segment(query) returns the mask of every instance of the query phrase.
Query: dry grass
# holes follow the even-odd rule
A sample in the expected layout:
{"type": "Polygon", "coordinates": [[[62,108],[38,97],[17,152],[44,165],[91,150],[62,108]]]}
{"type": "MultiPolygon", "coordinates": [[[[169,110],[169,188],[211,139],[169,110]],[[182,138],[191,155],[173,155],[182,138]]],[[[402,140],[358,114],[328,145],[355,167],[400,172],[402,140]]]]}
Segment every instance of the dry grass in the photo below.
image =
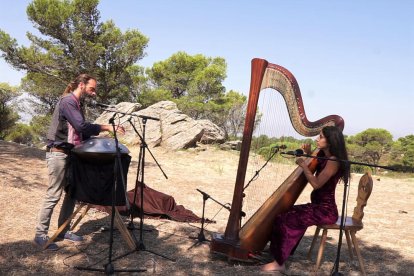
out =
{"type": "MultiPolygon", "coordinates": [[[[78,271],[74,266],[101,268],[108,261],[109,251],[109,231],[100,231],[101,226],[109,226],[110,220],[107,214],[92,209],[75,230],[87,239],[81,246],[61,241],[57,244],[62,248],[55,252],[46,252],[40,250],[32,244],[37,213],[46,189],[47,177],[44,153],[40,150],[0,141],[0,275],[94,275],[98,272],[78,271]]],[[[358,235],[367,273],[373,275],[414,275],[414,235],[412,230],[414,226],[414,179],[395,179],[384,177],[375,177],[373,193],[365,210],[365,227],[358,235]]],[[[208,242],[198,243],[188,236],[198,236],[200,225],[163,220],[144,219],[144,228],[152,231],[144,231],[142,241],[148,251],[137,251],[113,262],[115,269],[129,269],[146,268],[148,273],[179,275],[259,275],[257,265],[232,262],[223,257],[210,254],[208,242]],[[159,255],[160,254],[176,261],[171,261],[159,255]]],[[[209,194],[215,199],[223,203],[231,202],[238,160],[238,153],[221,151],[213,147],[207,147],[206,151],[188,151],[168,152],[157,148],[151,150],[168,177],[166,180],[151,156],[147,154],[145,177],[146,183],[154,189],[172,195],[177,202],[201,216],[202,208],[202,197],[197,188],[209,194]]],[[[307,275],[312,274],[314,262],[305,259],[314,230],[313,226],[306,233],[295,254],[287,262],[288,273],[292,275],[307,275]]],[[[207,224],[205,234],[208,239],[212,232],[223,232],[227,223],[228,212],[211,200],[207,200],[205,217],[216,220],[216,224],[207,224]]],[[[328,241],[323,262],[318,274],[329,275],[335,258],[338,233],[334,232],[328,241]]],[[[360,275],[357,262],[350,262],[345,243],[341,254],[340,271],[347,275],[360,275]]],[[[118,231],[114,231],[113,256],[118,256],[129,251],[118,231]]],[[[137,149],[130,149],[133,158],[128,177],[128,185],[131,190],[135,186],[137,149]]],[[[348,213],[352,212],[356,196],[355,192],[359,176],[354,176],[351,185],[348,213]]],[[[307,202],[311,191],[307,187],[297,203],[307,202]]],[[[51,231],[55,231],[59,205],[52,219],[51,231]]],[[[337,191],[339,203],[342,196],[341,185],[337,191]]],[[[133,234],[139,239],[141,233],[134,229],[133,234]]],[[[139,219],[135,218],[135,226],[139,229],[139,219]]]]}

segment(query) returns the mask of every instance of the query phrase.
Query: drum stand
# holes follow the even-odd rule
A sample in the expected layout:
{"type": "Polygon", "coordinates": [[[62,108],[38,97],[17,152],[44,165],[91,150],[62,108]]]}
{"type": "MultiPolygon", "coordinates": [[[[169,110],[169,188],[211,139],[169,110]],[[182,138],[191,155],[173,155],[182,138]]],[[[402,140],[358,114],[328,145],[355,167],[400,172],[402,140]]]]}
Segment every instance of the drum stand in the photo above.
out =
{"type": "MultiPolygon", "coordinates": [[[[165,256],[161,254],[147,249],[143,241],[143,236],[144,228],[143,230],[144,216],[144,209],[143,205],[144,199],[144,190],[145,186],[144,179],[145,157],[145,151],[148,150],[148,151],[167,180],[168,178],[157,161],[154,156],[149,149],[145,141],[145,135],[146,125],[147,119],[160,120],[159,119],[147,116],[139,115],[138,117],[142,118],[142,126],[143,124],[142,133],[142,137],[135,127],[135,126],[131,121],[132,115],[128,120],[137,135],[141,139],[140,148],[138,160],[137,173],[136,184],[134,192],[134,196],[133,203],[135,204],[138,185],[140,185],[140,236],[137,249],[139,251],[146,251],[154,254],[169,260],[175,262],[175,260],[165,256]]],[[[133,220],[134,219],[132,210],[129,208],[130,214],[130,222],[128,228],[130,229],[134,229],[133,220]]]]}
{"type": "Polygon", "coordinates": [[[112,125],[115,143],[116,153],[116,158],[114,166],[114,183],[112,187],[111,221],[110,230],[109,248],[108,257],[108,263],[104,267],[104,269],[99,269],[87,267],[74,267],[79,270],[98,271],[104,272],[108,275],[112,275],[116,272],[144,272],[148,270],[144,269],[115,269],[112,262],[123,257],[128,255],[136,250],[132,251],[113,259],[112,258],[113,237],[115,217],[116,210],[115,206],[116,196],[116,189],[118,177],[118,173],[121,175],[122,187],[124,190],[125,197],[127,209],[130,210],[130,208],[126,192],[126,184],[123,172],[120,149],[119,149],[115,126],[114,119],[117,114],[116,110],[113,115],[108,122],[112,125]]]}

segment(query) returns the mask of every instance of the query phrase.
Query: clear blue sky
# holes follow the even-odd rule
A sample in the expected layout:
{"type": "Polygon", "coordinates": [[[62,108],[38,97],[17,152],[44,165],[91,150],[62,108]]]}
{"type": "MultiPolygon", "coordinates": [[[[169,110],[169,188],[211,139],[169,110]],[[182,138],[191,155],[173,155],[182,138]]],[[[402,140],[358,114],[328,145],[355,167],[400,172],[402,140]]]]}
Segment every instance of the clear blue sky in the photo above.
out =
{"type": "MultiPolygon", "coordinates": [[[[385,128],[396,138],[414,133],[414,1],[409,0],[333,1],[280,1],[214,0],[140,1],[126,0],[120,1],[100,0],[101,21],[111,19],[123,30],[136,28],[150,39],[145,58],[139,64],[147,67],[158,61],[165,60],[178,51],[184,51],[190,54],[201,54],[211,57],[224,57],[228,66],[226,83],[227,91],[231,89],[247,94],[250,82],[250,63],[252,58],[258,57],[283,66],[293,73],[300,86],[308,119],[312,121],[331,114],[341,115],[345,121],[345,134],[352,135],[369,128],[385,128]]],[[[0,27],[22,44],[27,45],[26,31],[36,32],[26,14],[26,8],[29,1],[0,1],[0,27]]],[[[18,85],[23,73],[17,72],[0,59],[0,81],[18,85]]]]}

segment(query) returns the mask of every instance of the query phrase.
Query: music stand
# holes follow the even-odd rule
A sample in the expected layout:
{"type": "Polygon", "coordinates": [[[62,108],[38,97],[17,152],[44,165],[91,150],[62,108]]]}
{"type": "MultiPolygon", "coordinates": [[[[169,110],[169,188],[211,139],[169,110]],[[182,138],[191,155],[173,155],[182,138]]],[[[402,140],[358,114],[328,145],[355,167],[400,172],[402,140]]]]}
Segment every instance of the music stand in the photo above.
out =
{"type": "Polygon", "coordinates": [[[121,178],[122,187],[124,190],[124,192],[127,209],[131,209],[130,208],[126,192],[126,184],[123,172],[121,157],[119,146],[114,119],[118,112],[111,110],[114,114],[109,120],[109,122],[112,126],[114,136],[115,144],[115,148],[116,154],[114,166],[114,182],[112,188],[111,216],[110,231],[109,245],[108,256],[108,263],[104,265],[104,269],[85,267],[75,266],[76,269],[80,270],[97,271],[104,272],[108,275],[112,275],[116,272],[143,272],[148,271],[145,269],[115,269],[112,261],[125,256],[129,254],[125,254],[116,258],[112,259],[113,238],[115,215],[116,188],[118,179],[118,175],[120,172],[121,178]]]}
{"type": "MultiPolygon", "coordinates": [[[[136,197],[138,185],[140,185],[140,234],[137,249],[135,250],[142,251],[146,251],[164,258],[169,260],[175,262],[175,260],[168,257],[159,253],[147,249],[144,243],[143,239],[143,235],[144,229],[143,230],[144,216],[144,209],[143,205],[144,199],[144,186],[145,188],[144,180],[145,158],[145,153],[147,149],[163,174],[167,180],[168,178],[157,161],[152,153],[149,149],[145,140],[146,123],[148,119],[159,121],[159,119],[153,117],[141,115],[135,115],[141,118],[143,127],[142,130],[142,135],[140,135],[135,126],[131,121],[132,115],[128,120],[137,135],[140,139],[140,149],[138,157],[138,161],[136,181],[136,186],[135,186],[133,202],[135,204],[136,197]]],[[[129,229],[134,229],[133,220],[133,212],[129,209],[131,219],[129,225],[129,229]]]]}

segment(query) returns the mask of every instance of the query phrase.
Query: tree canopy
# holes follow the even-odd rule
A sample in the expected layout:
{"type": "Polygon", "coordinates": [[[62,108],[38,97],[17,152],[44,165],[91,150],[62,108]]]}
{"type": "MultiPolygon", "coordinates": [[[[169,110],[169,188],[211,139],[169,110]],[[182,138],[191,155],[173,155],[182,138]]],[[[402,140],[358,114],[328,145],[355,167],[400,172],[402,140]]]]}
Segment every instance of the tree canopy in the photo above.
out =
{"type": "Polygon", "coordinates": [[[219,57],[213,58],[209,58],[199,54],[191,56],[184,52],[178,52],[166,60],[157,62],[150,68],[146,72],[150,80],[156,88],[163,89],[171,92],[173,98],[188,97],[191,99],[196,98],[200,102],[208,102],[209,100],[216,99],[224,94],[225,88],[222,83],[226,76],[226,64],[224,59],[219,57]]]}
{"type": "Polygon", "coordinates": [[[356,136],[351,136],[347,139],[350,156],[359,160],[363,162],[371,163],[375,165],[379,165],[380,159],[386,154],[390,153],[393,142],[393,138],[390,132],[384,129],[376,128],[370,128],[366,130],[355,135],[356,136]]]}
{"type": "Polygon", "coordinates": [[[140,102],[146,105],[148,105],[163,99],[173,100],[177,105],[179,109],[194,119],[208,119],[224,129],[226,135],[230,135],[234,136],[241,132],[241,128],[244,122],[244,116],[246,96],[232,90],[226,93],[224,85],[222,83],[226,77],[226,64],[224,59],[219,57],[212,58],[206,57],[202,54],[190,55],[184,52],[177,52],[166,60],[155,63],[152,67],[147,69],[146,72],[153,89],[145,91],[140,97],[140,102]]]}
{"type": "Polygon", "coordinates": [[[0,83],[0,139],[4,139],[7,135],[12,127],[20,118],[18,114],[11,104],[12,100],[16,98],[19,94],[16,87],[11,86],[6,83],[0,83]]]}
{"type": "Polygon", "coordinates": [[[29,19],[39,31],[39,35],[28,32],[27,36],[31,44],[27,47],[18,45],[17,41],[4,31],[0,29],[0,50],[4,59],[17,70],[25,70],[27,74],[23,81],[23,88],[42,102],[43,112],[51,112],[56,102],[68,83],[81,73],[87,73],[95,76],[98,81],[98,100],[103,102],[127,100],[136,100],[135,88],[140,87],[136,82],[142,80],[143,69],[135,63],[144,57],[147,44],[149,39],[137,30],[128,30],[123,32],[110,20],[106,22],[100,22],[100,14],[97,8],[99,0],[76,0],[70,1],[48,0],[34,0],[27,6],[27,14],[29,19]]]}

